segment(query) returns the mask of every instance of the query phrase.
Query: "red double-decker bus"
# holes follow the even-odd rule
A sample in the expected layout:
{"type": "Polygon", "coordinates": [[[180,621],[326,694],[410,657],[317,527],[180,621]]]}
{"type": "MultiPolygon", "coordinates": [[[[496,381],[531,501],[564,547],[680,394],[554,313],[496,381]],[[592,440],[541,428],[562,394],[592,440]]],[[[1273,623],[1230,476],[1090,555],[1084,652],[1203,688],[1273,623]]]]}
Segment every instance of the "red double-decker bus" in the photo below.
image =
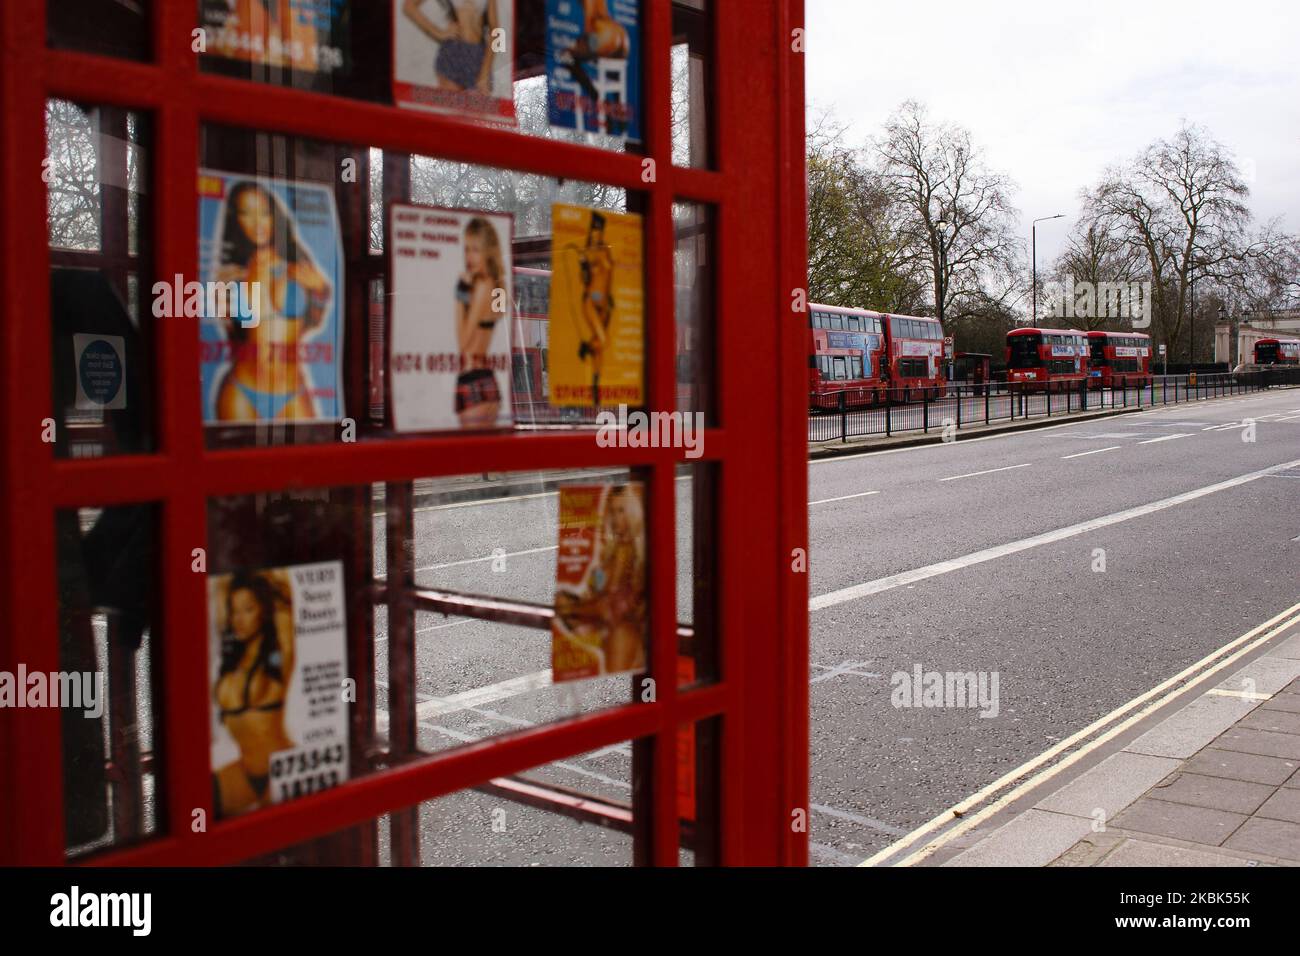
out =
{"type": "Polygon", "coordinates": [[[1254,360],[1256,365],[1295,365],[1300,364],[1300,339],[1265,338],[1257,341],[1254,347],[1254,360]]]}
{"type": "Polygon", "coordinates": [[[1089,388],[1095,390],[1117,387],[1123,388],[1132,385],[1144,387],[1150,384],[1151,341],[1149,336],[1141,333],[1103,331],[1097,330],[1086,333],[1089,348],[1088,363],[1089,388]]]}
{"type": "Polygon", "coordinates": [[[810,345],[809,368],[810,408],[827,410],[840,407],[842,393],[845,405],[880,404],[886,398],[884,374],[886,350],[883,316],[876,312],[815,304],[810,304],[810,345]]]}
{"type": "Polygon", "coordinates": [[[937,398],[943,393],[946,383],[944,371],[943,328],[938,319],[899,315],[884,315],[883,319],[887,334],[888,359],[886,383],[893,391],[894,397],[906,401],[937,398]]]}
{"type": "Polygon", "coordinates": [[[1022,328],[1007,333],[1007,379],[1010,384],[1019,384],[1030,390],[1062,390],[1076,386],[1087,378],[1089,348],[1087,335],[1081,330],[1022,328]]]}

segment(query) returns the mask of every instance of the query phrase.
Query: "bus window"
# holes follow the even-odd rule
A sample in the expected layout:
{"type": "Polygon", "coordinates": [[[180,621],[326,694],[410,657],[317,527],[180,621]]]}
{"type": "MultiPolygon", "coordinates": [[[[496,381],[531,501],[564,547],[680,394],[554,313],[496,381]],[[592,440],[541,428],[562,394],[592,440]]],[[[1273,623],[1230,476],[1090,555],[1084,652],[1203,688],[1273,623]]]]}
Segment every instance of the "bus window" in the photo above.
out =
{"type": "Polygon", "coordinates": [[[847,318],[848,326],[848,330],[853,331],[860,331],[861,329],[860,319],[855,316],[850,316],[847,318]]]}
{"type": "Polygon", "coordinates": [[[1039,354],[1040,336],[1036,335],[1013,336],[1009,340],[1010,357],[1008,363],[1010,367],[1019,368],[1032,368],[1041,367],[1042,361],[1039,354]]]}
{"type": "Polygon", "coordinates": [[[863,362],[861,357],[854,356],[850,358],[851,366],[851,377],[855,379],[859,379],[863,378],[863,362]]]}
{"type": "Polygon", "coordinates": [[[830,319],[831,323],[829,327],[833,330],[843,330],[843,317],[838,314],[831,314],[830,319]]]}
{"type": "Polygon", "coordinates": [[[848,378],[844,357],[837,356],[833,358],[834,370],[833,379],[838,380],[843,380],[848,378]]]}

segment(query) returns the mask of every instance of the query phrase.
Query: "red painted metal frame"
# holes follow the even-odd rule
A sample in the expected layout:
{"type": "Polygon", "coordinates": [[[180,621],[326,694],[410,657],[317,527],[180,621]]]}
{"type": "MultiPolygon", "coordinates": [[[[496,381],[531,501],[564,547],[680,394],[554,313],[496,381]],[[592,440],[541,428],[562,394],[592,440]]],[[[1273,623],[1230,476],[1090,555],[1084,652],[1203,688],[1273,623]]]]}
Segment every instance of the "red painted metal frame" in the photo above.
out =
{"type": "MultiPolygon", "coordinates": [[[[805,412],[806,317],[791,312],[792,291],[806,286],[802,54],[791,46],[803,15],[803,0],[713,0],[713,171],[671,166],[670,87],[671,5],[665,0],[645,3],[645,145],[656,175],[646,183],[641,157],[534,138],[522,150],[518,134],[391,107],[202,74],[190,49],[194,3],[153,0],[154,60],[148,64],[46,49],[45,0],[6,0],[0,7],[0,206],[0,391],[6,412],[0,424],[0,622],[0,669],[59,670],[54,515],[57,508],[147,501],[161,503],[159,607],[154,637],[166,690],[157,703],[161,835],[93,858],[99,864],[193,865],[235,863],[433,798],[627,739],[648,739],[652,748],[650,863],[676,866],[679,842],[676,746],[680,724],[721,716],[720,846],[723,864],[806,864],[807,755],[807,575],[791,569],[794,551],[807,547],[805,412]],[[160,319],[154,329],[157,454],[96,460],[56,461],[40,430],[51,409],[49,268],[42,175],[45,100],[51,96],[121,106],[152,114],[153,274],[195,276],[200,126],[214,122],[609,183],[646,196],[647,406],[671,410],[675,402],[672,202],[708,203],[715,208],[715,340],[731,344],[714,371],[721,427],[707,431],[704,461],[717,466],[719,513],[714,516],[720,682],[678,694],[674,482],[683,449],[604,450],[584,434],[490,435],[232,451],[206,451],[201,420],[196,319],[160,319]],[[207,542],[208,496],[303,487],[345,486],[455,473],[609,465],[612,457],[649,471],[651,666],[658,698],[472,744],[351,781],[341,788],[192,832],[192,813],[210,808],[207,648],[205,577],[191,571],[191,550],[207,542]]],[[[65,860],[60,715],[53,709],[0,709],[0,864],[59,865],[65,860]]]]}

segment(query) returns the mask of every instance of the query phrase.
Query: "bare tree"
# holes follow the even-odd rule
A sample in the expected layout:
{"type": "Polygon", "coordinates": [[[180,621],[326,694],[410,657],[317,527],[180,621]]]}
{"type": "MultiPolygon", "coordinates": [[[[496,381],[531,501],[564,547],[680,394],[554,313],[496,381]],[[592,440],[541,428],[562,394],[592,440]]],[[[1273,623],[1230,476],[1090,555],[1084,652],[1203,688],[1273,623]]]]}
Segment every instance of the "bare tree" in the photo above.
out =
{"type": "Polygon", "coordinates": [[[101,244],[100,221],[100,188],[97,146],[98,134],[93,115],[74,103],[63,100],[49,100],[46,105],[46,170],[49,241],[52,246],[80,250],[97,250],[101,244]]]}
{"type": "Polygon", "coordinates": [[[914,311],[925,299],[925,277],[918,271],[918,260],[902,227],[904,218],[884,180],[876,170],[863,164],[858,154],[844,145],[844,129],[823,115],[809,134],[807,152],[809,292],[810,300],[831,305],[866,308],[889,312],[914,311]]]}
{"type": "Polygon", "coordinates": [[[911,248],[925,259],[936,310],[946,322],[985,312],[990,305],[1007,306],[1024,297],[1023,268],[1024,250],[1014,224],[1018,214],[1008,198],[1014,186],[1010,179],[987,168],[968,131],[958,126],[931,122],[923,105],[908,100],[893,114],[875,145],[879,170],[904,217],[902,226],[911,248]]]}
{"type": "Polygon", "coordinates": [[[1172,353],[1190,313],[1189,300],[1193,281],[1222,284],[1240,279],[1249,262],[1261,253],[1246,232],[1252,215],[1244,203],[1249,191],[1231,154],[1202,127],[1184,124],[1171,140],[1158,140],[1127,165],[1109,170],[1098,187],[1084,195],[1086,215],[1142,258],[1150,277],[1154,331],[1172,353]]]}
{"type": "MultiPolygon", "coordinates": [[[[1070,279],[1077,283],[1087,283],[1096,290],[1107,283],[1128,283],[1142,280],[1144,261],[1139,252],[1095,219],[1085,218],[1078,221],[1067,238],[1067,245],[1048,272],[1049,276],[1068,290],[1070,279]]],[[[1071,325],[1088,330],[1119,327],[1119,323],[1102,308],[1073,315],[1070,319],[1071,325]]],[[[1039,302],[1046,302],[1048,315],[1064,303],[1045,298],[1040,287],[1039,302]]]]}

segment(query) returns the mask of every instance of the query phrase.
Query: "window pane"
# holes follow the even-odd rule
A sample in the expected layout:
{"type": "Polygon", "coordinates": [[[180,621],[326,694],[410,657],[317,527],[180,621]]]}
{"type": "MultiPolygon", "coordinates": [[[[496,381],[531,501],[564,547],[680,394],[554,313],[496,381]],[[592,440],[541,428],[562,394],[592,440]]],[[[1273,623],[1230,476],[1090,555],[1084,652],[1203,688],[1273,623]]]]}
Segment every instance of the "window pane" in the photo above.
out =
{"type": "Polygon", "coordinates": [[[700,168],[710,166],[710,120],[708,105],[711,98],[709,59],[712,43],[712,18],[704,2],[683,2],[675,0],[673,7],[673,45],[671,51],[671,75],[672,91],[671,104],[672,160],[675,165],[700,168]]]}
{"type": "Polygon", "coordinates": [[[158,832],[158,765],[154,751],[154,654],[160,640],[153,627],[155,604],[152,584],[157,578],[155,509],[147,504],[57,511],[55,517],[59,603],[60,692],[73,697],[61,697],[66,841],[70,858],[137,841],[158,832]]]}
{"type": "Polygon", "coordinates": [[[713,375],[715,326],[713,320],[712,209],[707,206],[691,203],[677,203],[673,206],[676,243],[674,261],[677,358],[677,386],[676,409],[684,413],[697,413],[709,425],[716,424],[713,396],[713,375]]]}
{"type": "Polygon", "coordinates": [[[714,560],[717,536],[716,465],[679,465],[675,482],[677,554],[677,608],[679,624],[691,625],[690,638],[679,636],[678,676],[680,685],[687,686],[713,682],[718,678],[717,629],[715,609],[717,578],[714,560]]]}
{"type": "Polygon", "coordinates": [[[52,436],[56,457],[92,457],[149,452],[154,446],[152,351],[154,296],[140,297],[139,288],[152,289],[146,159],[150,129],[146,116],[114,108],[87,106],[51,99],[46,108],[52,350],[53,407],[56,427],[52,436]]]}
{"type": "Polygon", "coordinates": [[[149,28],[152,0],[46,0],[47,22],[47,41],[51,47],[138,60],[149,59],[149,28]]]}

